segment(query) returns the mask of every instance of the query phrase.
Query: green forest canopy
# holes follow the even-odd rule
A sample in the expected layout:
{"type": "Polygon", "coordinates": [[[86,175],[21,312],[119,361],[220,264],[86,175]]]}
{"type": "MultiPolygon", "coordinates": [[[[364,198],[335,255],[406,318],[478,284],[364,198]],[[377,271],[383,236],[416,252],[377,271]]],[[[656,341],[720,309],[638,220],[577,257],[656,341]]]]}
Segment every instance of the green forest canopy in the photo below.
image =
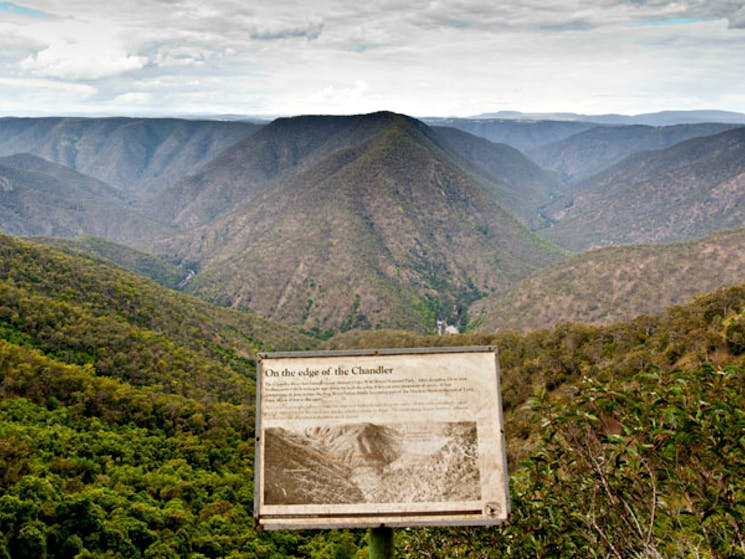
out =
{"type": "MultiPolygon", "coordinates": [[[[0,557],[285,557],[366,557],[365,532],[350,531],[256,533],[252,528],[253,405],[254,351],[304,349],[320,344],[290,328],[218,308],[161,287],[129,272],[28,242],[0,236],[0,557]]],[[[571,323],[521,336],[512,332],[429,337],[394,331],[349,332],[325,342],[334,348],[496,344],[500,351],[510,464],[513,521],[500,529],[397,529],[396,552],[403,557],[745,557],[745,485],[741,480],[745,465],[745,284],[709,294],[662,314],[603,328],[571,323]]]]}

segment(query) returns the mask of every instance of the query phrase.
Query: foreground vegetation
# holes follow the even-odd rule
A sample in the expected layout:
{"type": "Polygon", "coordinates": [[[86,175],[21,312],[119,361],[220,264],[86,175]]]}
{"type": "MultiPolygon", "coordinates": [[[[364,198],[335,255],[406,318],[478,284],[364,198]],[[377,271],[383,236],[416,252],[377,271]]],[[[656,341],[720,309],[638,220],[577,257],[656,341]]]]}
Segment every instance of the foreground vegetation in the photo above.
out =
{"type": "MultiPolygon", "coordinates": [[[[366,556],[365,532],[256,532],[252,529],[253,473],[253,356],[256,349],[302,349],[315,342],[279,325],[219,309],[162,288],[127,272],[26,242],[0,238],[0,557],[118,557],[349,558],[366,556]]],[[[715,292],[663,314],[605,327],[570,324],[529,333],[471,334],[436,338],[391,331],[349,332],[326,342],[334,348],[485,344],[499,345],[510,454],[512,522],[501,529],[411,529],[396,531],[397,554],[403,557],[745,557],[745,338],[745,284],[715,292]]]]}
{"type": "Polygon", "coordinates": [[[571,399],[553,403],[538,399],[532,403],[542,437],[532,453],[521,463],[511,478],[512,519],[509,525],[500,530],[465,529],[455,530],[408,531],[402,542],[406,557],[589,557],[628,558],[697,557],[724,558],[745,557],[745,485],[741,479],[745,466],[743,395],[745,391],[745,368],[732,366],[719,371],[709,366],[694,370],[665,372],[652,369],[621,380],[604,383],[586,380],[571,399]]]}

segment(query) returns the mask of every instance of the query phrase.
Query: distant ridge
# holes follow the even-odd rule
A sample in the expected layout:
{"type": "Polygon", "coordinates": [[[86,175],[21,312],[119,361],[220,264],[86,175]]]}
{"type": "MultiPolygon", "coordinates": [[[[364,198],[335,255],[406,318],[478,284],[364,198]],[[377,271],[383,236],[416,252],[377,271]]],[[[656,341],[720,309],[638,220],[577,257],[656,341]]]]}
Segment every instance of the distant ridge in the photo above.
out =
{"type": "Polygon", "coordinates": [[[39,235],[69,237],[87,233],[122,242],[135,242],[142,239],[172,234],[174,230],[132,208],[122,192],[99,180],[78,173],[69,168],[30,154],[19,154],[0,158],[0,231],[15,235],[39,235]]]}
{"type": "Polygon", "coordinates": [[[739,124],[703,123],[705,124],[680,124],[669,126],[653,126],[637,124],[626,126],[613,126],[607,125],[597,126],[562,140],[530,150],[527,155],[547,169],[555,171],[565,180],[571,183],[576,183],[608,168],[635,153],[664,149],[691,138],[711,136],[739,126],[739,124]]]}
{"type": "Polygon", "coordinates": [[[524,120],[509,118],[474,118],[429,118],[422,120],[431,126],[455,128],[486,139],[495,143],[501,143],[509,145],[524,152],[561,140],[596,126],[596,124],[589,122],[564,121],[552,119],[524,120]]]}
{"type": "Polygon", "coordinates": [[[258,130],[260,125],[244,122],[200,121],[169,118],[128,118],[122,117],[100,118],[67,117],[17,118],[0,118],[0,155],[10,155],[22,152],[29,152],[105,182],[134,198],[148,196],[165,188],[231,145],[258,130]]]}
{"type": "Polygon", "coordinates": [[[534,120],[544,120],[578,122],[587,122],[601,124],[627,125],[638,124],[656,126],[666,126],[679,124],[716,123],[745,124],[745,114],[737,112],[716,110],[685,110],[681,111],[663,111],[633,115],[611,114],[588,115],[567,112],[553,113],[524,113],[517,111],[502,111],[477,115],[469,118],[476,119],[534,120]]]}
{"type": "Polygon", "coordinates": [[[745,226],[745,127],[739,127],[716,135],[690,139],[663,150],[644,152],[632,155],[605,171],[582,182],[570,193],[547,206],[544,212],[557,223],[540,234],[574,252],[592,247],[616,244],[657,243],[701,237],[716,231],[745,226]]]}
{"type": "MultiPolygon", "coordinates": [[[[0,151],[26,145],[73,165],[115,177],[119,187],[31,153],[0,156],[0,227],[11,234],[67,237],[93,235],[66,249],[94,253],[221,304],[262,313],[320,335],[356,328],[398,327],[427,332],[439,318],[462,328],[473,327],[471,305],[480,298],[495,298],[531,274],[566,257],[554,242],[574,252],[600,246],[692,239],[745,224],[745,126],[715,123],[666,126],[604,125],[588,122],[475,119],[434,126],[404,115],[383,111],[365,115],[339,116],[311,115],[278,119],[265,126],[156,119],[0,119],[0,151]],[[536,147],[528,153],[554,172],[541,167],[513,146],[481,137],[454,126],[466,123],[536,147]],[[113,240],[163,258],[112,245],[113,240]]],[[[721,113],[700,113],[702,119],[721,113]]]]}

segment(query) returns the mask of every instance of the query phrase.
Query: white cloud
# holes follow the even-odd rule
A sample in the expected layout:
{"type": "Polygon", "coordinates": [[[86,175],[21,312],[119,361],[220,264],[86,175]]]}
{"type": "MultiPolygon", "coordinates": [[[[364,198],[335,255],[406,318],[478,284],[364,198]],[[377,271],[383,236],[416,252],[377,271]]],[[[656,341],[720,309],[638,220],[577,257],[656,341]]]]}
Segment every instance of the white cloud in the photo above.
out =
{"type": "MultiPolygon", "coordinates": [[[[369,0],[363,3],[334,0],[243,2],[236,0],[131,0],[114,4],[81,0],[34,0],[33,9],[56,16],[51,19],[18,18],[0,23],[0,76],[93,84],[99,92],[87,99],[91,111],[151,107],[165,111],[294,113],[305,112],[362,112],[386,108],[414,114],[471,114],[502,109],[639,112],[696,105],[745,111],[742,98],[725,92],[745,90],[741,53],[745,51],[745,13],[742,0],[596,0],[587,3],[576,0],[369,0]]],[[[59,112],[72,105],[69,97],[60,97],[59,112]]],[[[0,90],[0,104],[6,107],[10,93],[0,90]]]]}
{"type": "Polygon", "coordinates": [[[310,101],[319,104],[346,104],[352,101],[357,101],[363,98],[369,87],[367,83],[363,80],[357,80],[349,87],[343,87],[339,88],[334,85],[329,85],[321,90],[314,93],[310,96],[310,101]]]}
{"type": "Polygon", "coordinates": [[[134,105],[140,105],[150,103],[153,99],[153,95],[148,92],[128,92],[117,96],[112,100],[113,104],[134,105]]]}
{"type": "Polygon", "coordinates": [[[20,62],[20,67],[34,75],[39,76],[86,80],[110,76],[143,68],[148,60],[144,57],[130,54],[119,39],[105,25],[73,22],[67,22],[63,24],[42,24],[33,27],[38,31],[44,31],[41,37],[46,39],[47,46],[32,55],[28,56],[20,62]]]}

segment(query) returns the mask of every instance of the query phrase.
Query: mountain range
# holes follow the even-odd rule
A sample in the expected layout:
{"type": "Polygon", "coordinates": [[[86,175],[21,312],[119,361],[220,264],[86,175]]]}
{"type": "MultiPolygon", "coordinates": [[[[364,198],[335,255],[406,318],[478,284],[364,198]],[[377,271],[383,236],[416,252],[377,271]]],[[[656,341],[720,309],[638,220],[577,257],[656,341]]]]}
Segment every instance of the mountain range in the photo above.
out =
{"type": "Polygon", "coordinates": [[[710,136],[693,138],[664,149],[633,154],[606,170],[582,182],[543,210],[556,223],[542,232],[542,236],[574,251],[581,251],[590,247],[614,244],[653,243],[687,239],[704,236],[714,231],[745,226],[745,126],[710,136]]]}
{"type": "MultiPolygon", "coordinates": [[[[676,136],[678,130],[628,130],[620,125],[593,132],[609,138],[602,169],[567,180],[511,147],[388,112],[350,117],[281,119],[203,152],[187,149],[196,130],[173,137],[172,153],[186,156],[177,173],[137,155],[138,126],[118,128],[123,138],[112,152],[85,147],[98,135],[84,134],[74,142],[76,153],[108,154],[105,161],[154,178],[122,185],[114,175],[93,175],[37,153],[34,146],[67,146],[62,125],[40,144],[20,142],[0,161],[0,228],[61,236],[31,240],[0,236],[0,557],[366,557],[369,539],[361,531],[257,531],[252,528],[257,352],[317,349],[322,343],[328,349],[486,345],[498,347],[512,515],[503,527],[399,530],[396,554],[405,557],[690,557],[741,557],[744,531],[745,313],[742,128],[714,131],[669,145],[647,144],[644,138],[676,136]],[[220,306],[160,285],[144,276],[231,306],[262,310],[311,331],[220,306]],[[435,318],[446,318],[481,331],[429,337],[435,318]],[[671,243],[618,246],[639,239],[688,239],[671,243]],[[648,147],[629,152],[628,134],[648,147]],[[537,233],[575,249],[578,255],[540,238],[537,233]],[[68,237],[84,230],[108,237],[68,237]]],[[[432,488],[447,501],[474,500],[480,493],[476,424],[371,424],[363,422],[293,432],[281,427],[266,440],[267,455],[292,482],[264,486],[273,502],[433,502],[432,488]],[[416,434],[416,450],[405,444],[406,434],[416,434]]]]}
{"type": "MultiPolygon", "coordinates": [[[[422,331],[433,328],[437,318],[465,328],[497,299],[527,287],[521,281],[581,265],[569,254],[597,246],[680,241],[744,226],[742,166],[745,129],[730,123],[677,124],[669,126],[601,124],[580,119],[542,120],[499,118],[419,120],[389,112],[350,116],[306,116],[278,119],[266,124],[168,119],[84,119],[78,118],[0,119],[0,169],[0,227],[8,234],[63,237],[95,235],[64,246],[118,261],[174,287],[227,306],[254,311],[318,334],[354,328],[400,327],[422,331]]],[[[662,115],[668,120],[723,117],[719,114],[662,115]]],[[[600,319],[588,310],[587,320],[600,319]]]]}
{"type": "Polygon", "coordinates": [[[194,121],[182,119],[108,118],[76,118],[72,117],[42,118],[7,118],[0,118],[0,155],[12,155],[18,153],[31,153],[107,183],[134,198],[149,196],[169,186],[234,143],[256,131],[260,127],[253,123],[220,121],[194,121]]]}
{"type": "Polygon", "coordinates": [[[714,135],[739,126],[731,124],[705,123],[703,124],[684,124],[669,126],[630,125],[621,127],[615,126],[597,126],[564,139],[532,149],[527,152],[530,158],[544,168],[557,172],[563,180],[571,184],[579,182],[608,168],[635,153],[665,149],[688,139],[714,135]]]}

